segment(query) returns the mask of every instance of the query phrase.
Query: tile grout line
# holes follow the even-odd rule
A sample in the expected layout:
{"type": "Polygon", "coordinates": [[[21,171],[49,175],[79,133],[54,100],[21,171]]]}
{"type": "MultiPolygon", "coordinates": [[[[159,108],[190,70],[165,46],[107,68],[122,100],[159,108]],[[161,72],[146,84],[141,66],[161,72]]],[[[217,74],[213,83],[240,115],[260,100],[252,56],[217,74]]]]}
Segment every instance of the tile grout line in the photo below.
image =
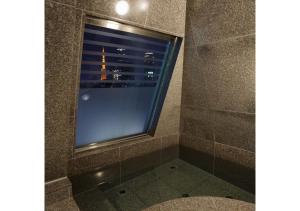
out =
{"type": "Polygon", "coordinates": [[[200,110],[208,110],[218,112],[223,112],[234,113],[239,114],[250,115],[254,115],[257,113],[245,112],[239,111],[229,110],[225,110],[212,108],[202,107],[190,106],[186,105],[182,105],[183,108],[191,109],[200,110]]]}
{"type": "Polygon", "coordinates": [[[222,43],[233,41],[241,38],[249,37],[255,35],[256,35],[255,31],[254,33],[244,34],[246,35],[241,35],[233,36],[228,38],[215,41],[210,42],[206,42],[199,45],[196,45],[196,47],[200,47],[208,45],[212,45],[222,43]]]}
{"type": "Polygon", "coordinates": [[[235,149],[249,153],[251,153],[255,154],[255,152],[250,151],[236,146],[230,145],[215,141],[216,144],[218,144],[231,147],[231,148],[235,148],[235,149]]]}
{"type": "Polygon", "coordinates": [[[55,4],[64,6],[74,8],[76,9],[76,5],[72,5],[68,4],[55,1],[51,0],[46,0],[45,3],[49,2],[50,3],[54,3],[55,4]]]}

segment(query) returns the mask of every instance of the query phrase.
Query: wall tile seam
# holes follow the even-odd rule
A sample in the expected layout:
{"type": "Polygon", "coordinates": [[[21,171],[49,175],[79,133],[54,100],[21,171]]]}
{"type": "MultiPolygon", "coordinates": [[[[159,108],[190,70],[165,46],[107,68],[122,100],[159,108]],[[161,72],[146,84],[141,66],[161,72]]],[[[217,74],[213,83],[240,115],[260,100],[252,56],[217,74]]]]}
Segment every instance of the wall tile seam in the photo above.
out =
{"type": "MultiPolygon", "coordinates": [[[[191,27],[191,31],[192,33],[191,34],[193,47],[194,45],[196,49],[197,46],[194,38],[194,33],[193,28],[195,28],[191,26],[193,26],[192,23],[190,13],[187,11],[189,10],[186,5],[186,17],[188,15],[189,16],[190,24],[189,24],[191,27]]],[[[187,18],[185,21],[186,23],[187,18]]],[[[187,26],[187,24],[184,25],[187,26]]]]}
{"type": "Polygon", "coordinates": [[[233,42],[239,39],[240,39],[253,36],[255,37],[256,33],[250,33],[248,34],[241,35],[235,36],[233,36],[228,38],[215,41],[211,42],[206,42],[199,45],[196,45],[196,48],[203,47],[201,46],[213,45],[229,42],[233,42]]]}
{"type": "MultiPolygon", "coordinates": [[[[70,142],[72,149],[70,149],[71,153],[72,154],[68,157],[70,158],[74,158],[74,155],[76,143],[76,130],[77,116],[78,102],[77,104],[79,90],[80,70],[80,65],[81,55],[80,55],[82,48],[80,45],[82,41],[83,37],[82,29],[83,19],[83,14],[82,10],[77,10],[81,12],[80,15],[80,24],[78,40],[75,40],[76,36],[77,35],[74,35],[73,40],[73,52],[77,52],[77,55],[73,55],[73,59],[76,64],[73,68],[77,68],[73,70],[76,75],[76,77],[74,83],[74,90],[70,90],[70,94],[75,94],[73,101],[74,102],[70,102],[70,107],[74,106],[74,111],[71,111],[73,116],[69,117],[74,119],[74,121],[71,121],[71,134],[69,134],[70,142]],[[76,44],[79,40],[78,47],[76,44]],[[75,49],[78,48],[80,49],[75,49]]],[[[75,22],[74,29],[75,34],[76,32],[76,19],[75,22]]],[[[77,12],[76,10],[76,15],[75,19],[78,18],[77,17],[77,12]]]]}
{"type": "Polygon", "coordinates": [[[61,177],[50,181],[45,182],[45,186],[50,185],[52,185],[52,183],[60,182],[61,181],[66,180],[66,182],[70,183],[68,177],[67,176],[63,176],[65,177],[61,177]]]}
{"type": "Polygon", "coordinates": [[[66,6],[72,8],[74,8],[75,10],[76,6],[74,5],[68,4],[60,2],[53,0],[45,0],[45,3],[51,3],[59,5],[66,6]]]}
{"type": "Polygon", "coordinates": [[[145,19],[143,26],[144,24],[144,27],[146,27],[148,19],[149,11],[150,6],[148,5],[147,13],[145,19]]]}
{"type": "Polygon", "coordinates": [[[256,114],[257,113],[246,112],[240,111],[230,110],[226,110],[211,108],[209,108],[210,111],[217,112],[229,113],[236,114],[241,114],[249,116],[255,116],[256,114]]]}
{"type": "Polygon", "coordinates": [[[195,139],[202,141],[216,142],[214,140],[208,139],[200,138],[196,136],[182,132],[180,136],[185,136],[190,138],[195,139]]]}
{"type": "Polygon", "coordinates": [[[255,155],[256,154],[255,151],[250,151],[243,148],[242,148],[235,146],[222,143],[221,143],[217,141],[215,141],[216,146],[217,144],[226,146],[232,148],[236,149],[237,150],[245,152],[250,154],[254,154],[255,155]]]}
{"type": "MultiPolygon", "coordinates": [[[[204,87],[205,91],[204,89],[205,97],[207,102],[207,106],[209,107],[208,96],[209,90],[207,82],[208,81],[207,78],[208,78],[207,75],[208,74],[205,70],[204,73],[202,70],[204,81],[204,87]]],[[[200,58],[200,56],[197,50],[198,49],[196,49],[195,53],[198,58],[200,58]]],[[[195,46],[196,48],[198,47],[196,46],[195,46]]],[[[193,32],[192,33],[193,35],[193,32]]]]}
{"type": "Polygon", "coordinates": [[[254,116],[257,114],[255,113],[247,112],[232,110],[225,110],[219,109],[208,107],[204,107],[198,106],[200,107],[194,106],[187,106],[184,104],[183,103],[182,107],[187,109],[200,110],[206,110],[215,112],[219,112],[240,114],[252,116],[254,116]]]}

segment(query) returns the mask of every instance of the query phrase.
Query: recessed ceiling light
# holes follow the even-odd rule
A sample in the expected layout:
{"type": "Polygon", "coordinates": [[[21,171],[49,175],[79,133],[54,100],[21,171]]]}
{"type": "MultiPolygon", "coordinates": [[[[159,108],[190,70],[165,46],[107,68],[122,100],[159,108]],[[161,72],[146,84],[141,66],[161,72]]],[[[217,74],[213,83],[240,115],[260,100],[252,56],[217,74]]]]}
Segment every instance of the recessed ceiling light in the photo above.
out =
{"type": "Polygon", "coordinates": [[[128,2],[124,0],[121,0],[117,2],[115,7],[115,11],[118,13],[116,14],[123,15],[127,14],[129,10],[129,6],[128,2]]]}

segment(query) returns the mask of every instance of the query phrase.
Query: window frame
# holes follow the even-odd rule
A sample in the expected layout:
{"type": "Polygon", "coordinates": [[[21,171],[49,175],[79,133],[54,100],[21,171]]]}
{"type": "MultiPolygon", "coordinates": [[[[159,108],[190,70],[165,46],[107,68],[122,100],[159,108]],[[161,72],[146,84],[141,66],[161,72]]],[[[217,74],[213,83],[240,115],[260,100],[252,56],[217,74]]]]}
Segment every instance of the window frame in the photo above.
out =
{"type": "Polygon", "coordinates": [[[88,15],[84,17],[82,25],[83,29],[80,46],[81,50],[80,53],[79,66],[78,71],[79,79],[77,82],[76,96],[75,123],[75,135],[77,128],[77,119],[78,99],[80,87],[81,61],[82,63],[82,53],[85,24],[88,24],[121,31],[150,37],[157,38],[170,41],[170,45],[169,48],[164,65],[162,67],[162,71],[161,82],[158,83],[157,94],[156,93],[150,117],[148,121],[147,131],[137,134],[115,138],[103,141],[97,141],[93,143],[85,145],[76,146],[76,134],[74,137],[74,151],[79,152],[93,149],[108,145],[117,144],[126,141],[135,140],[141,138],[153,137],[155,133],[161,112],[165,99],[174,69],[179,52],[182,41],[182,37],[175,36],[168,34],[163,33],[144,28],[110,20],[108,19],[91,16],[88,15]]]}

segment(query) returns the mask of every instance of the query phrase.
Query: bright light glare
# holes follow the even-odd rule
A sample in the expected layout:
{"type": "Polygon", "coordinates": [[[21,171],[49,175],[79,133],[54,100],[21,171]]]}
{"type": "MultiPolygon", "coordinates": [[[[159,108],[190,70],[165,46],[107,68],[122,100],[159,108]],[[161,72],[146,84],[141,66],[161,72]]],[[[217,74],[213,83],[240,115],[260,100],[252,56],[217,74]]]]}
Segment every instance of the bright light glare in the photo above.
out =
{"type": "Polygon", "coordinates": [[[147,11],[148,6],[148,2],[149,1],[145,0],[141,2],[140,5],[141,10],[145,11],[146,9],[147,11]]]}
{"type": "Polygon", "coordinates": [[[115,7],[116,12],[120,15],[124,15],[127,14],[129,10],[129,6],[128,2],[124,0],[119,0],[121,1],[118,1],[115,7]]]}
{"type": "Polygon", "coordinates": [[[106,27],[111,29],[115,29],[115,30],[119,29],[119,25],[116,23],[112,22],[108,22],[107,24],[106,22],[106,27]]]}

